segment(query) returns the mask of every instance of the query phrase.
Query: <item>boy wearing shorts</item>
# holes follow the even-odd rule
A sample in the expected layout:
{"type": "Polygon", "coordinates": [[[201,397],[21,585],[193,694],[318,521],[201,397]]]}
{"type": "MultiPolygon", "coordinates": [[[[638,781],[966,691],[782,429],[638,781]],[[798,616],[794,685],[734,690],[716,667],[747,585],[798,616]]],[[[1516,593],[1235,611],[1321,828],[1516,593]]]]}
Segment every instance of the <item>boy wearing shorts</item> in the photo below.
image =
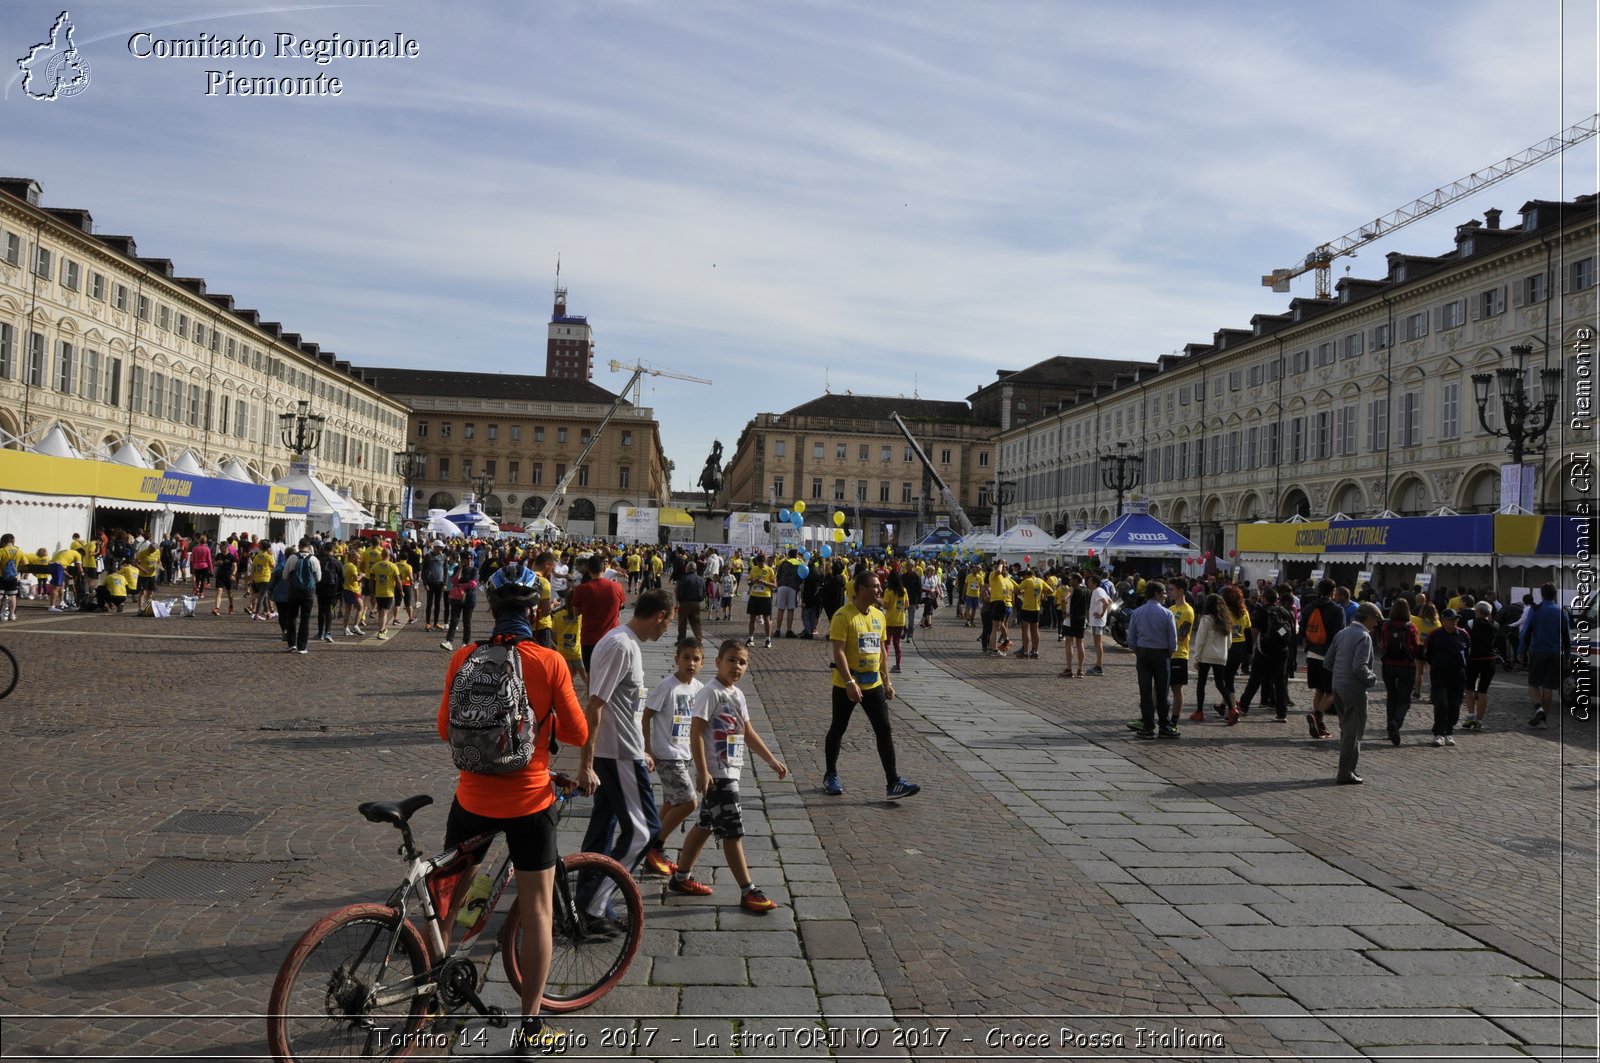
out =
{"type": "Polygon", "coordinates": [[[738,639],[723,641],[718,653],[716,679],[699,692],[692,703],[691,749],[696,769],[697,788],[702,795],[698,821],[688,834],[668,887],[675,893],[700,896],[711,895],[713,888],[692,878],[693,865],[713,833],[722,840],[727,864],[741,890],[741,908],[762,915],[778,906],[754,885],[742,846],[743,829],[738,786],[746,744],[774,769],[780,781],[788,776],[787,766],[775,757],[750,725],[746,703],[737,683],[748,667],[748,650],[738,639]]]}
{"type": "Polygon", "coordinates": [[[693,718],[691,706],[694,698],[705,685],[696,678],[703,663],[703,652],[699,638],[687,637],[679,642],[675,656],[675,671],[656,684],[647,697],[642,722],[648,764],[655,772],[662,786],[662,802],[659,809],[660,828],[656,838],[644,855],[644,865],[657,874],[669,875],[676,869],[663,853],[665,842],[696,808],[697,800],[691,770],[693,760],[690,745],[693,718]]]}

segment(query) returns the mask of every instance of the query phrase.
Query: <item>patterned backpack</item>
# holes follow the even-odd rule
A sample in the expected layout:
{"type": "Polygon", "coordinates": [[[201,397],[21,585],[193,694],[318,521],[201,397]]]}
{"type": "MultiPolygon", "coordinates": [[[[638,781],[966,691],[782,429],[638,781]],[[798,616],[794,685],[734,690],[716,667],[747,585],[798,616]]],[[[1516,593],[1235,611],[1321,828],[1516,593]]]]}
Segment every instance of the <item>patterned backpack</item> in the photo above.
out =
{"type": "Polygon", "coordinates": [[[457,672],[449,692],[448,738],[455,766],[460,770],[483,774],[504,774],[523,770],[532,762],[536,737],[544,722],[536,721],[525,686],[517,640],[478,643],[457,672]]]}

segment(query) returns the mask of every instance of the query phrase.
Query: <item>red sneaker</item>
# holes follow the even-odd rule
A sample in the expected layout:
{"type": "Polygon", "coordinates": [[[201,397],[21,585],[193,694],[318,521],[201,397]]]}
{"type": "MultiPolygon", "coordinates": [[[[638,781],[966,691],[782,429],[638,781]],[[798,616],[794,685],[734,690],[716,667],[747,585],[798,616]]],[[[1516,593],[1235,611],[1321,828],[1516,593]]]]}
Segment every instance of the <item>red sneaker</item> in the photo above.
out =
{"type": "Polygon", "coordinates": [[[646,852],[643,862],[648,870],[655,874],[664,876],[673,874],[677,869],[675,864],[666,858],[660,850],[653,849],[646,852]]]}
{"type": "Polygon", "coordinates": [[[689,876],[679,877],[675,874],[668,882],[668,889],[673,892],[687,895],[700,896],[708,896],[714,892],[712,887],[700,882],[689,876]]]}
{"type": "Polygon", "coordinates": [[[764,914],[778,908],[778,903],[769,899],[758,887],[752,887],[742,892],[741,907],[748,911],[764,914]]]}

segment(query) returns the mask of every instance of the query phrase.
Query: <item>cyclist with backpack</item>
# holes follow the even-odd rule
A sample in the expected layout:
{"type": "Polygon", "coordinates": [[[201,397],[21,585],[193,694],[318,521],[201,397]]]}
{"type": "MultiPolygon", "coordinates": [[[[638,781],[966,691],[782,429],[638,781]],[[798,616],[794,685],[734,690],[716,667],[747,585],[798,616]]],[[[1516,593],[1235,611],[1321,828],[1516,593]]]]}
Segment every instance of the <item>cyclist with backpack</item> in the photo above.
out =
{"type": "MultiPolygon", "coordinates": [[[[556,741],[579,747],[587,741],[593,724],[579,703],[562,657],[532,641],[532,611],[537,607],[538,579],[518,561],[497,570],[486,587],[495,626],[488,641],[463,645],[451,658],[436,722],[439,736],[450,745],[453,760],[460,773],[455,797],[447,817],[446,848],[488,832],[504,832],[515,872],[517,901],[521,908],[522,1021],[512,1045],[529,1053],[550,1047],[559,1034],[545,1030],[540,1011],[551,959],[553,872],[557,859],[554,795],[549,772],[550,757],[556,741]]],[[[462,875],[449,911],[463,904],[485,853],[472,853],[474,867],[462,875]]]]}

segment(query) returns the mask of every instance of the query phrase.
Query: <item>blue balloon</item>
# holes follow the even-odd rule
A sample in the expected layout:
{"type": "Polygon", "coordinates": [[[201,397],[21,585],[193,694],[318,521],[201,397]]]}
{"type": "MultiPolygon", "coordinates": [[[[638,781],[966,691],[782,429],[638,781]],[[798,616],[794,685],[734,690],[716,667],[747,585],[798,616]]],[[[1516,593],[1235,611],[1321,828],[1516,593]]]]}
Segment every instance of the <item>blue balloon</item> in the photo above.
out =
{"type": "Polygon", "coordinates": [[[797,513],[791,513],[789,518],[793,526],[798,529],[802,527],[804,523],[804,519],[803,514],[797,513]]]}
{"type": "Polygon", "coordinates": [[[809,576],[810,570],[807,565],[801,564],[797,569],[797,575],[803,580],[809,576]]]}
{"type": "Polygon", "coordinates": [[[780,522],[789,523],[791,520],[791,511],[786,508],[781,508],[779,514],[779,518],[780,522]]]}
{"type": "Polygon", "coordinates": [[[824,543],[820,547],[820,553],[823,558],[827,558],[831,557],[833,552],[831,544],[824,543]]]}

